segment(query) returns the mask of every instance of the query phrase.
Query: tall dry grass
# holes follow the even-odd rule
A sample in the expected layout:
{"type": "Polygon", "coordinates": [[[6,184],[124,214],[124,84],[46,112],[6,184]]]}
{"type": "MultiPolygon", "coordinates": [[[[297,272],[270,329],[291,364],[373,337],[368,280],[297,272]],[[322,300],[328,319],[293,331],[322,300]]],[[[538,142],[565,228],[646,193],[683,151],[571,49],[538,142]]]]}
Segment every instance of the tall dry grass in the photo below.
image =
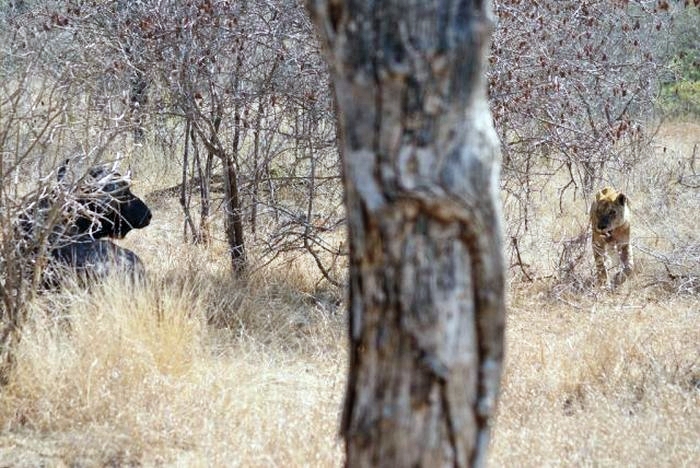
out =
{"type": "MultiPolygon", "coordinates": [[[[341,292],[320,291],[309,259],[298,259],[290,264],[276,263],[241,281],[231,277],[223,241],[208,248],[182,244],[178,201],[165,199],[155,208],[153,224],[146,229],[132,232],[121,244],[139,253],[149,272],[148,284],[140,289],[116,277],[87,291],[76,287],[57,293],[42,294],[30,307],[30,318],[18,350],[14,375],[0,397],[0,464],[14,466],[64,465],[91,466],[138,464],[180,466],[331,466],[342,458],[337,431],[345,371],[344,325],[336,303],[343,299],[341,292]]],[[[142,181],[134,189],[140,194],[150,190],[142,181]]],[[[171,182],[153,178],[155,188],[171,182]]]]}
{"type": "Polygon", "coordinates": [[[512,291],[507,326],[507,357],[498,417],[495,424],[491,460],[492,466],[636,466],[659,467],[699,466],[700,456],[700,298],[693,296],[675,297],[667,293],[653,290],[639,291],[639,283],[633,282],[617,293],[575,298],[555,297],[535,286],[518,288],[512,291]]]}
{"type": "MultiPolygon", "coordinates": [[[[149,228],[131,233],[121,244],[138,252],[149,269],[149,285],[138,290],[115,279],[88,291],[74,289],[40,296],[31,306],[31,320],[23,335],[11,384],[0,392],[0,466],[124,466],[341,466],[344,454],[337,434],[346,370],[345,320],[341,293],[320,283],[311,259],[300,257],[258,268],[244,281],[230,277],[223,239],[206,248],[183,244],[176,199],[153,200],[154,220],[149,228]]],[[[657,154],[625,179],[609,180],[628,192],[634,204],[637,275],[616,291],[601,291],[590,285],[593,269],[587,244],[583,259],[561,275],[562,246],[585,231],[587,201],[575,197],[559,200],[555,183],[531,201],[536,220],[519,245],[532,277],[526,278],[517,266],[511,268],[507,330],[507,357],[498,417],[494,424],[490,466],[700,466],[700,297],[697,289],[683,287],[682,276],[692,277],[694,266],[688,253],[697,242],[698,192],[673,183],[700,133],[700,125],[667,127],[658,140],[657,154]],[[667,271],[671,266],[678,275],[675,279],[667,271]]],[[[148,166],[158,155],[138,158],[135,190],[142,195],[174,183],[160,166],[148,166]]]]}

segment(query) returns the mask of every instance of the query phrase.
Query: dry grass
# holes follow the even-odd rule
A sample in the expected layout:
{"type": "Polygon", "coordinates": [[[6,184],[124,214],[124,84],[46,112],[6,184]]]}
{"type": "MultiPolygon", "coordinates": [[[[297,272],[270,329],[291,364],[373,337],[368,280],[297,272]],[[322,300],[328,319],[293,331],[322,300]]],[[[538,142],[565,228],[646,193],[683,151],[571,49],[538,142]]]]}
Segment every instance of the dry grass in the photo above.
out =
{"type": "MultiPolygon", "coordinates": [[[[267,265],[244,281],[231,279],[222,242],[207,249],[182,244],[176,200],[162,200],[155,204],[155,218],[150,228],[132,233],[121,244],[136,251],[149,267],[149,287],[135,291],[116,280],[87,292],[78,290],[41,296],[31,307],[31,321],[21,341],[14,378],[0,396],[0,466],[125,466],[341,466],[344,454],[337,433],[346,369],[345,328],[340,293],[318,284],[318,274],[307,257],[267,265]]],[[[493,431],[491,466],[700,466],[700,295],[672,278],[658,256],[697,244],[698,193],[672,183],[700,130],[700,125],[665,128],[657,149],[669,159],[651,159],[625,188],[635,203],[637,276],[613,293],[592,289],[590,252],[564,277],[558,273],[563,245],[586,229],[586,200],[566,199],[555,208],[544,191],[532,203],[538,220],[521,239],[521,254],[534,274],[532,283],[512,268],[507,329],[507,358],[499,414],[493,431]]],[[[141,167],[136,174],[139,194],[171,185],[160,168],[141,167]]],[[[681,265],[689,259],[678,254],[672,260],[681,265]]]]}
{"type": "Polygon", "coordinates": [[[500,406],[492,443],[491,463],[495,466],[696,466],[700,463],[700,336],[700,300],[697,296],[675,297],[657,291],[637,292],[639,282],[633,281],[616,294],[602,294],[596,297],[547,299],[548,293],[533,287],[512,291],[507,330],[507,359],[500,406]]]}
{"type": "Polygon", "coordinates": [[[142,464],[192,466],[335,466],[342,455],[337,433],[345,370],[344,326],[336,305],[319,293],[311,268],[300,260],[291,266],[273,265],[243,281],[231,278],[223,246],[217,243],[210,249],[181,244],[176,201],[161,204],[149,229],[133,232],[121,244],[138,252],[149,269],[149,286],[137,290],[117,278],[89,291],[73,290],[41,296],[31,307],[31,320],[23,336],[12,381],[0,398],[0,466],[74,465],[89,466],[142,464]]]}
{"type": "Polygon", "coordinates": [[[692,173],[693,150],[700,144],[700,124],[685,122],[662,127],[652,155],[632,172],[610,173],[606,181],[626,191],[633,203],[633,247],[637,275],[613,293],[592,288],[592,262],[588,236],[579,237],[586,232],[588,199],[559,198],[555,183],[541,192],[531,207],[538,215],[529,232],[521,237],[522,256],[531,272],[550,272],[529,283],[517,268],[513,268],[507,326],[507,356],[500,406],[492,441],[491,464],[495,466],[700,466],[700,312],[697,214],[700,210],[699,191],[679,184],[680,176],[692,173]]]}

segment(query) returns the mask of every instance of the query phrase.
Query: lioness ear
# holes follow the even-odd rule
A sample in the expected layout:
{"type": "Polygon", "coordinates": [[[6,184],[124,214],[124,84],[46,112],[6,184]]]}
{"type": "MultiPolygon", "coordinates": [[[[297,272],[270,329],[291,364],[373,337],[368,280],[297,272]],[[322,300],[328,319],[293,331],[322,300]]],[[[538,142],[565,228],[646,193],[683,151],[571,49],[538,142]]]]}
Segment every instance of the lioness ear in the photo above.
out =
{"type": "Polygon", "coordinates": [[[619,206],[624,206],[627,204],[628,200],[625,194],[621,193],[620,192],[616,200],[617,204],[621,205],[619,206]]]}

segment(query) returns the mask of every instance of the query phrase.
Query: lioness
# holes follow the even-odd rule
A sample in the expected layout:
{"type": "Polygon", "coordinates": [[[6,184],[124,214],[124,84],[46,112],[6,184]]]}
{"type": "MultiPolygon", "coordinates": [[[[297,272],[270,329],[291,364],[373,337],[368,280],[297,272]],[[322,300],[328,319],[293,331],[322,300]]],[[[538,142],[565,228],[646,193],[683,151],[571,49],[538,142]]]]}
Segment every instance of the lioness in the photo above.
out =
{"type": "Polygon", "coordinates": [[[633,261],[630,246],[630,215],[628,207],[629,203],[628,197],[624,193],[619,193],[612,188],[606,187],[597,193],[590,209],[590,218],[592,229],[592,247],[597,273],[598,284],[609,285],[609,280],[605,263],[606,251],[613,248],[618,252],[623,271],[616,275],[613,286],[619,285],[632,274],[633,261]]]}

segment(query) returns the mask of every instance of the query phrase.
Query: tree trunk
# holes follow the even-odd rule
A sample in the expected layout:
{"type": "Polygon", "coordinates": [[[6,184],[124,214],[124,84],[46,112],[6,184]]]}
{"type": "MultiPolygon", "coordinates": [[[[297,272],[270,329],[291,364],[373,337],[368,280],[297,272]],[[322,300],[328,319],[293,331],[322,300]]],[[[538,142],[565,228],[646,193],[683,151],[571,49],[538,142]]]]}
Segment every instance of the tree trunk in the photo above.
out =
{"type": "Polygon", "coordinates": [[[213,160],[214,156],[210,150],[207,153],[203,169],[200,156],[199,151],[195,151],[195,159],[197,171],[199,178],[199,187],[201,203],[200,206],[200,213],[199,240],[203,243],[208,245],[211,241],[210,224],[211,190],[212,172],[213,160]]]}
{"type": "Polygon", "coordinates": [[[196,153],[196,142],[193,137],[190,145],[190,134],[191,122],[188,118],[185,128],[185,135],[182,170],[180,194],[179,201],[184,213],[183,234],[183,241],[188,242],[188,229],[191,231],[193,242],[197,243],[198,234],[191,216],[190,208],[191,198],[191,194],[188,185],[189,149],[191,146],[196,153]]]}
{"type": "Polygon", "coordinates": [[[234,132],[232,144],[232,154],[224,149],[218,133],[222,119],[221,107],[217,105],[213,112],[207,128],[208,134],[198,125],[197,121],[192,121],[192,126],[209,153],[208,158],[217,157],[222,163],[224,188],[225,192],[223,205],[224,213],[224,225],[230,253],[232,268],[235,274],[240,275],[247,269],[247,262],[244,242],[242,209],[240,199],[236,164],[241,137],[240,133],[241,121],[239,108],[234,106],[234,132]]]}
{"type": "Polygon", "coordinates": [[[500,380],[503,346],[504,312],[504,278],[499,191],[500,152],[486,98],[485,67],[494,23],[490,1],[309,0],[309,7],[329,57],[338,109],[350,248],[350,368],[342,426],[348,466],[475,466],[483,463],[500,380]]]}
{"type": "Polygon", "coordinates": [[[143,124],[143,116],[148,99],[148,82],[143,72],[138,70],[133,73],[131,80],[130,97],[130,112],[131,122],[133,126],[133,138],[135,144],[143,143],[145,139],[145,130],[143,124]]]}
{"type": "Polygon", "coordinates": [[[260,137],[262,121],[264,100],[261,96],[258,99],[253,138],[253,166],[252,195],[251,205],[250,226],[254,240],[257,234],[257,211],[259,196],[260,172],[261,174],[263,163],[261,160],[260,137]]]}
{"type": "MultiPolygon", "coordinates": [[[[236,167],[232,157],[228,152],[223,152],[220,156],[223,163],[225,198],[224,208],[225,212],[225,229],[229,246],[230,255],[233,270],[236,274],[240,274],[246,270],[247,263],[243,233],[243,227],[242,210],[240,205],[238,184],[236,167]]],[[[238,128],[233,131],[238,134],[238,128]]]]}

